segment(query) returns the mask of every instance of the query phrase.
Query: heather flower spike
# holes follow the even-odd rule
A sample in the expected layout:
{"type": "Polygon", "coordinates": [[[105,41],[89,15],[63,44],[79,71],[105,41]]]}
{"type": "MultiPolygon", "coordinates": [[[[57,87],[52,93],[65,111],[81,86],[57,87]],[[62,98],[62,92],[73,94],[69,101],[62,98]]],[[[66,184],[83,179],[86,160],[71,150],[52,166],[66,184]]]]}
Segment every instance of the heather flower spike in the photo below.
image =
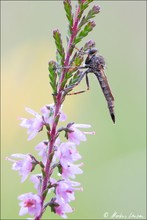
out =
{"type": "Polygon", "coordinates": [[[82,71],[78,70],[84,59],[84,54],[94,46],[95,44],[93,40],[87,41],[77,52],[76,45],[80,42],[92,31],[96,24],[92,20],[100,10],[100,6],[93,6],[85,15],[85,10],[89,7],[92,0],[78,0],[74,11],[72,7],[72,0],[63,0],[63,3],[68,23],[67,38],[67,48],[64,47],[60,31],[56,28],[53,32],[53,37],[55,41],[56,49],[56,61],[49,61],[48,69],[49,71],[49,82],[51,86],[54,103],[43,106],[38,113],[30,108],[26,108],[26,110],[31,116],[28,118],[21,118],[20,126],[27,129],[28,140],[31,140],[42,131],[45,131],[46,135],[45,140],[32,147],[37,151],[38,155],[37,158],[30,154],[12,154],[10,158],[5,158],[12,162],[12,169],[19,172],[18,173],[21,177],[21,182],[23,182],[30,176],[28,179],[32,182],[36,191],[35,193],[29,192],[18,196],[20,208],[19,215],[21,216],[26,214],[30,215],[30,219],[39,220],[43,219],[43,213],[47,210],[49,220],[50,216],[49,210],[53,212],[57,215],[66,219],[68,214],[73,212],[74,210],[70,203],[75,199],[75,192],[83,190],[79,182],[73,181],[76,177],[77,174],[83,174],[82,168],[84,162],[78,161],[82,158],[79,153],[78,148],[81,142],[87,140],[87,134],[94,134],[94,132],[88,130],[92,127],[87,124],[80,124],[67,121],[67,117],[62,110],[63,104],[66,97],[83,78],[82,71]],[[57,179],[53,179],[54,172],[57,173],[57,179]],[[60,138],[61,133],[65,133],[64,138],[60,138]],[[40,170],[39,174],[36,174],[36,167],[40,170]],[[60,120],[61,127],[58,125],[60,120]]]}

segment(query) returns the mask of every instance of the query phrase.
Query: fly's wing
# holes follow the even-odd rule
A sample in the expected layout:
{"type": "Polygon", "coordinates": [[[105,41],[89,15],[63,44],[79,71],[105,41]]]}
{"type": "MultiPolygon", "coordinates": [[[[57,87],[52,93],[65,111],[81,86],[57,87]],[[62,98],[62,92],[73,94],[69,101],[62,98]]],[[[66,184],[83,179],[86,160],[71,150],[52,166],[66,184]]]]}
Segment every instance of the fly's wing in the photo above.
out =
{"type": "Polygon", "coordinates": [[[98,81],[99,79],[100,85],[101,87],[105,96],[107,97],[108,95],[105,94],[109,94],[109,95],[114,102],[114,96],[113,98],[112,92],[109,85],[107,78],[102,67],[99,69],[98,79],[99,77],[98,81]]]}
{"type": "Polygon", "coordinates": [[[110,114],[113,121],[115,123],[114,105],[114,98],[112,94],[112,92],[109,85],[107,78],[105,74],[102,66],[100,64],[98,70],[93,73],[96,75],[96,76],[100,84],[102,90],[107,102],[110,114]]]}

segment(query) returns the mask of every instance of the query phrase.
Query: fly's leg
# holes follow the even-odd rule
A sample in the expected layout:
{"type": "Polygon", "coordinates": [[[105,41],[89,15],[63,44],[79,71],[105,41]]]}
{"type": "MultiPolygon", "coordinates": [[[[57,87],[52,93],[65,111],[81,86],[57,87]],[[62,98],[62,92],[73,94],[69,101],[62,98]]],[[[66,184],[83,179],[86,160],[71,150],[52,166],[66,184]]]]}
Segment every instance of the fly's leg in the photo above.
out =
{"type": "Polygon", "coordinates": [[[82,66],[71,66],[59,67],[55,67],[55,69],[75,69],[73,68],[82,69],[89,68],[89,65],[86,65],[82,66]]]}
{"type": "MultiPolygon", "coordinates": [[[[87,88],[88,89],[77,92],[69,93],[66,95],[76,95],[82,93],[83,93],[89,90],[89,82],[88,75],[89,71],[86,71],[82,76],[82,78],[86,75],[86,82],[87,88]]],[[[80,83],[82,79],[81,78],[80,78],[78,82],[77,81],[76,86],[80,83]]]]}
{"type": "Polygon", "coordinates": [[[86,75],[86,80],[87,90],[91,89],[90,88],[89,84],[88,73],[86,75]]]}

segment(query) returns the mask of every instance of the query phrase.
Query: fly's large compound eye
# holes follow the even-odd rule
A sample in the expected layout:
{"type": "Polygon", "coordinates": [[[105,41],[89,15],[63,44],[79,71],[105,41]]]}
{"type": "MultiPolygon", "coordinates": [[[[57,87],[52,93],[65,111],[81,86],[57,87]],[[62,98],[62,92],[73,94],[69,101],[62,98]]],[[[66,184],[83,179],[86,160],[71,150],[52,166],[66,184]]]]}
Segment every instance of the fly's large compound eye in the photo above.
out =
{"type": "Polygon", "coordinates": [[[92,50],[91,48],[88,52],[89,55],[92,55],[98,52],[98,50],[94,48],[92,50]]]}

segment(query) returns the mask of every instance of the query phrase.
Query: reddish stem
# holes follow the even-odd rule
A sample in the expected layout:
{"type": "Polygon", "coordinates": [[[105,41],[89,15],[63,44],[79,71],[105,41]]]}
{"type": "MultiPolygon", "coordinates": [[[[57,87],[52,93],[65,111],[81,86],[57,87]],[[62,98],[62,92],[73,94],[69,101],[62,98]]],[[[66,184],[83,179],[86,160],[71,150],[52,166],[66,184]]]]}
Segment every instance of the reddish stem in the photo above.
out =
{"type": "MultiPolygon", "coordinates": [[[[42,189],[41,205],[42,207],[41,212],[39,216],[35,217],[35,220],[41,220],[42,215],[44,210],[43,209],[45,197],[47,197],[42,193],[45,191],[49,181],[50,177],[51,161],[49,156],[52,152],[54,147],[54,144],[56,139],[56,135],[57,131],[56,132],[57,124],[56,120],[55,120],[59,113],[61,107],[62,101],[62,86],[61,86],[65,76],[67,69],[63,69],[59,84],[58,93],[57,97],[56,98],[56,103],[55,107],[54,120],[50,134],[51,138],[49,145],[48,155],[46,164],[45,169],[45,176],[43,180],[42,189]]],[[[69,41],[68,45],[66,58],[64,64],[64,66],[68,66],[69,64],[69,60],[72,53],[72,52],[71,48],[76,35],[78,31],[78,26],[79,20],[78,16],[80,11],[80,7],[79,5],[76,11],[74,20],[72,30],[72,34],[69,41]]]]}
{"type": "MultiPolygon", "coordinates": [[[[72,30],[72,34],[69,41],[67,49],[67,53],[66,58],[64,63],[64,67],[69,66],[69,60],[72,53],[72,50],[71,50],[73,42],[78,31],[78,26],[79,20],[78,16],[80,11],[80,6],[79,6],[76,11],[75,16],[75,18],[73,24],[72,30]]],[[[66,73],[68,69],[64,68],[60,79],[60,84],[59,84],[60,86],[59,91],[63,90],[62,89],[61,85],[63,80],[65,76],[65,72],[66,73]]]]}

